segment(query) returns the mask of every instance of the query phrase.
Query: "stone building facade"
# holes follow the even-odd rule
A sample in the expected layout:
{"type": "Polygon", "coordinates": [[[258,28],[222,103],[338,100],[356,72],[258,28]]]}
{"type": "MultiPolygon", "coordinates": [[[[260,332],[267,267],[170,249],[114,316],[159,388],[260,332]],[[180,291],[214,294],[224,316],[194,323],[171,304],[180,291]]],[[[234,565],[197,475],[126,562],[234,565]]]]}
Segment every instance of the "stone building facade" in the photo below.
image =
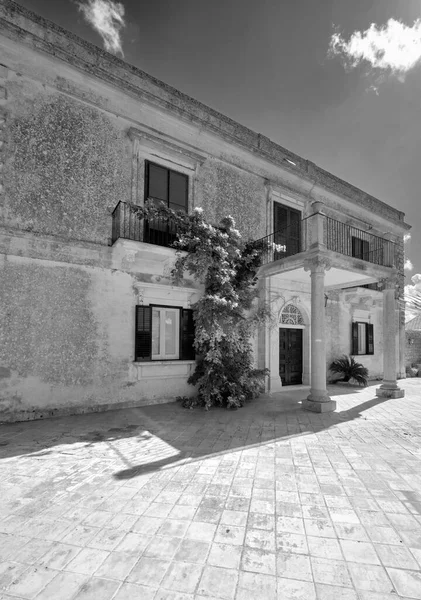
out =
{"type": "Polygon", "coordinates": [[[195,393],[186,381],[195,364],[190,351],[185,350],[192,305],[200,296],[200,286],[192,279],[175,288],[169,275],[176,253],[168,245],[169,231],[148,227],[134,217],[129,204],[142,205],[147,197],[156,197],[189,211],[200,206],[211,223],[230,213],[244,236],[252,240],[269,236],[282,250],[268,255],[259,277],[261,300],[270,304],[276,322],[259,331],[255,341],[256,364],[269,368],[268,392],[274,392],[289,384],[311,385],[310,410],[333,410],[326,392],[326,365],[339,354],[357,352],[373,378],[384,378],[382,394],[399,394],[396,377],[405,377],[403,291],[403,235],[408,228],[402,213],[260,135],[8,0],[0,4],[0,421],[33,418],[158,402],[195,393]],[[150,349],[144,352],[136,349],[141,336],[150,349]]]}

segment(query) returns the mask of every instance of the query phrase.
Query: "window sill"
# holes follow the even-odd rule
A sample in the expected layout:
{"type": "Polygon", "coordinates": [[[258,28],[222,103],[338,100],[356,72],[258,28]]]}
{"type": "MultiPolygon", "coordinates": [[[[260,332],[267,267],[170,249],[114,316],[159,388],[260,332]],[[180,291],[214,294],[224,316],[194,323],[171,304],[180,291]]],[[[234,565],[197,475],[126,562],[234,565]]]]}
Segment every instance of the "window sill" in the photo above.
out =
{"type": "Polygon", "coordinates": [[[185,365],[190,365],[195,363],[195,360],[189,360],[171,359],[167,360],[163,359],[156,359],[158,360],[138,361],[133,361],[133,364],[137,366],[146,365],[185,365]]]}

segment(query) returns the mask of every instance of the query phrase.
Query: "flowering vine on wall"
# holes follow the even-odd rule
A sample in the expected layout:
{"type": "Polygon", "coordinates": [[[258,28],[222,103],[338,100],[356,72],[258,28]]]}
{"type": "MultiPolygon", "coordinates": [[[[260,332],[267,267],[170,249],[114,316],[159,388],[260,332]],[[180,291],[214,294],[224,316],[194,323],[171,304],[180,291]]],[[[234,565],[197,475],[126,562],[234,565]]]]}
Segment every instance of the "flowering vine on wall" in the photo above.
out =
{"type": "Polygon", "coordinates": [[[175,212],[163,205],[159,207],[149,204],[144,207],[132,207],[151,224],[156,219],[169,221],[177,234],[177,240],[171,245],[178,250],[172,277],[175,283],[180,283],[186,271],[204,285],[204,294],[194,305],[196,364],[195,371],[187,382],[197,386],[198,394],[195,403],[208,409],[215,405],[224,405],[228,408],[239,408],[249,399],[257,397],[264,387],[264,378],[268,373],[268,369],[254,369],[252,339],[259,323],[264,323],[270,316],[268,308],[258,302],[257,275],[266,247],[260,242],[243,240],[231,216],[222,219],[218,228],[206,222],[202,210],[197,208],[190,214],[175,212]]]}

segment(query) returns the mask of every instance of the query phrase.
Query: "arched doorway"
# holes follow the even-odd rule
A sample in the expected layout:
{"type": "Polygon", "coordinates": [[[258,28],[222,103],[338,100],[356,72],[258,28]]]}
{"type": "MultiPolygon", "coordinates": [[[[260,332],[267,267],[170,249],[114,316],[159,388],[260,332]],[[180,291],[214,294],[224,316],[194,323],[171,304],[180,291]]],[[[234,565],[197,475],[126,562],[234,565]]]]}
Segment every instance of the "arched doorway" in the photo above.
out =
{"type": "Polygon", "coordinates": [[[293,303],[287,303],[280,312],[279,331],[279,375],[283,386],[294,385],[298,385],[303,383],[303,370],[304,365],[303,356],[303,341],[305,326],[303,315],[299,309],[293,303]]]}

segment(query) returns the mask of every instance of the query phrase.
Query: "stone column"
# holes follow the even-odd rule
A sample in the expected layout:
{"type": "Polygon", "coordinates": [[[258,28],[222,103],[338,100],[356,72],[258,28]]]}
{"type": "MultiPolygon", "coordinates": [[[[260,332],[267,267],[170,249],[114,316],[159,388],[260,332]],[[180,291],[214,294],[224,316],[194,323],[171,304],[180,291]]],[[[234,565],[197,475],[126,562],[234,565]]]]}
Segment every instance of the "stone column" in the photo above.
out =
{"type": "Polygon", "coordinates": [[[324,287],[325,271],[330,269],[330,264],[327,259],[320,257],[316,257],[305,262],[304,266],[305,270],[310,271],[311,281],[311,386],[310,395],[302,403],[302,408],[316,412],[333,412],[336,408],[336,402],[331,400],[327,393],[326,384],[326,340],[324,287]]]}
{"type": "Polygon", "coordinates": [[[396,278],[391,278],[382,281],[383,285],[383,382],[380,387],[376,389],[376,395],[380,397],[391,398],[397,398],[404,397],[405,392],[398,387],[396,378],[398,365],[396,359],[396,333],[396,278]]]}

